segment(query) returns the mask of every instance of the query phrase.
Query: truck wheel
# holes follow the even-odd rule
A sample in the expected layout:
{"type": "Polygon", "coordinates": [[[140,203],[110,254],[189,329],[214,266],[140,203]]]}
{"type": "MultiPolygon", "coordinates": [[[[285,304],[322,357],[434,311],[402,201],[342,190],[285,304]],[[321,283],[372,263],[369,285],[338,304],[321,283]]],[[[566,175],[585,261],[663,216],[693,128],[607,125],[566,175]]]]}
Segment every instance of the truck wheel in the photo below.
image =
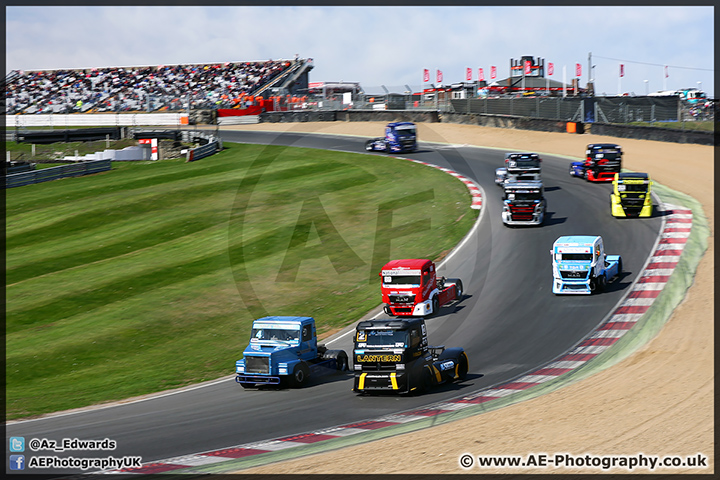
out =
{"type": "Polygon", "coordinates": [[[373,151],[373,145],[374,141],[372,140],[367,140],[365,144],[365,150],[368,151],[373,151]]]}
{"type": "Polygon", "coordinates": [[[322,356],[323,360],[335,359],[336,365],[336,369],[339,371],[344,371],[348,370],[348,358],[346,353],[342,350],[329,350],[322,356]]]}
{"type": "Polygon", "coordinates": [[[291,377],[291,386],[296,388],[300,388],[306,383],[309,376],[309,370],[306,364],[304,362],[302,363],[296,364],[291,377]]]}
{"type": "Polygon", "coordinates": [[[619,277],[622,272],[622,262],[621,257],[618,261],[618,269],[617,274],[619,277]]]}
{"type": "Polygon", "coordinates": [[[343,351],[342,350],[338,356],[336,364],[337,368],[338,371],[343,372],[348,370],[348,359],[347,354],[343,351]]]}
{"type": "Polygon", "coordinates": [[[457,372],[458,372],[458,381],[464,381],[467,376],[469,366],[468,363],[468,359],[466,353],[462,352],[459,358],[459,364],[457,372]]]}
{"type": "Polygon", "coordinates": [[[587,170],[584,170],[583,175],[584,179],[587,181],[589,181],[589,175],[587,170]]]}
{"type": "Polygon", "coordinates": [[[601,292],[605,291],[607,281],[605,275],[601,275],[601,276],[597,278],[597,292],[601,292]]]}
{"type": "Polygon", "coordinates": [[[456,285],[457,300],[462,300],[464,296],[464,293],[462,281],[458,278],[456,285]]]}
{"type": "Polygon", "coordinates": [[[432,300],[432,315],[435,316],[439,314],[439,302],[437,296],[434,296],[432,300]]]}
{"type": "Polygon", "coordinates": [[[569,174],[570,176],[574,176],[574,169],[572,165],[570,165],[569,170],[569,174]]]}
{"type": "Polygon", "coordinates": [[[423,368],[423,369],[418,380],[416,391],[419,395],[425,393],[430,390],[430,388],[432,385],[431,375],[428,368],[423,368]]]}

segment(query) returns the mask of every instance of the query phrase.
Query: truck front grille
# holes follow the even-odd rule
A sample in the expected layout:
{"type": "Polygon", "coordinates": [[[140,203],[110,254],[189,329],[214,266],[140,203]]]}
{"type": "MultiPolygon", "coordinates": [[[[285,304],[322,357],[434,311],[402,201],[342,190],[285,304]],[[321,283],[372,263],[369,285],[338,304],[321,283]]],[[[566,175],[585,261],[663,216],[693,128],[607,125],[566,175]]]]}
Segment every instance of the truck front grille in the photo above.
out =
{"type": "Polygon", "coordinates": [[[578,270],[572,270],[568,271],[560,271],[561,277],[565,279],[582,279],[586,278],[587,274],[587,272],[586,271],[578,270]]]}
{"type": "Polygon", "coordinates": [[[248,373],[269,374],[269,357],[263,357],[245,356],[245,372],[248,373]]]}
{"type": "Polygon", "coordinates": [[[414,296],[408,295],[389,295],[389,299],[390,303],[414,303],[414,296]]]}
{"type": "Polygon", "coordinates": [[[636,197],[627,196],[626,198],[622,198],[621,200],[621,204],[625,207],[629,206],[642,207],[644,204],[645,199],[643,197],[643,199],[636,197]]]}
{"type": "Polygon", "coordinates": [[[598,171],[603,172],[620,172],[621,167],[619,163],[618,162],[614,162],[612,163],[608,163],[604,165],[601,165],[598,167],[598,171]]]}
{"type": "Polygon", "coordinates": [[[535,206],[525,206],[511,205],[510,208],[511,216],[512,220],[517,221],[529,221],[533,219],[533,215],[535,210],[535,206]]]}

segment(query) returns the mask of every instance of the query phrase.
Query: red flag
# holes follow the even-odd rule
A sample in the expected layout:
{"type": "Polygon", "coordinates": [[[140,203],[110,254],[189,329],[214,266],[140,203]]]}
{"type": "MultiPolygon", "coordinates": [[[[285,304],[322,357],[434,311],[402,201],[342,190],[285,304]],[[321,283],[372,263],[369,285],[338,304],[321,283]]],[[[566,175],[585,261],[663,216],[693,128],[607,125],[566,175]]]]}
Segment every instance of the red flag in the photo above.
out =
{"type": "Polygon", "coordinates": [[[548,75],[553,75],[554,69],[554,65],[553,63],[549,63],[548,66],[548,75]]]}
{"type": "Polygon", "coordinates": [[[668,78],[669,76],[668,70],[668,66],[666,66],[664,67],[665,71],[665,78],[668,78]]]}
{"type": "Polygon", "coordinates": [[[526,75],[531,73],[531,65],[530,61],[526,60],[524,63],[524,74],[526,74],[526,75]]]}
{"type": "Polygon", "coordinates": [[[439,84],[440,83],[443,81],[443,76],[442,71],[438,70],[437,71],[436,76],[436,80],[439,84]]]}
{"type": "Polygon", "coordinates": [[[576,63],[576,77],[581,77],[582,68],[580,63],[576,63]]]}
{"type": "Polygon", "coordinates": [[[472,71],[470,67],[466,68],[466,79],[468,82],[472,80],[472,71]]]}
{"type": "Polygon", "coordinates": [[[480,81],[484,81],[484,75],[483,68],[479,68],[479,75],[478,80],[480,81]]]}
{"type": "Polygon", "coordinates": [[[624,65],[622,64],[620,64],[619,76],[622,77],[624,77],[624,65]]]}
{"type": "Polygon", "coordinates": [[[497,71],[496,66],[491,66],[491,79],[495,79],[497,74],[497,71]]]}
{"type": "Polygon", "coordinates": [[[423,82],[429,82],[430,78],[429,71],[428,69],[424,69],[423,74],[423,82]]]}

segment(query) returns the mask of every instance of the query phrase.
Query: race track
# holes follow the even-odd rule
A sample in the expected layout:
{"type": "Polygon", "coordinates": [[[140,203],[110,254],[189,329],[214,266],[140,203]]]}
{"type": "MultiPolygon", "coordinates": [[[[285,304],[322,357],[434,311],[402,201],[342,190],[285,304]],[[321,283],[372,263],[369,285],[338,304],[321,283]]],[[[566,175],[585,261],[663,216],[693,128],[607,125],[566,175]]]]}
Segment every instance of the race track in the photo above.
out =
{"type": "MultiPolygon", "coordinates": [[[[351,392],[352,382],[349,374],[319,379],[301,390],[243,390],[230,376],[207,386],[127,404],[7,425],[7,435],[41,438],[114,439],[118,445],[112,456],[139,455],[144,463],[360,421],[415,408],[505,382],[548,363],[570,349],[597,326],[628,290],[652,249],[663,221],[659,216],[638,221],[616,220],[609,215],[609,185],[590,184],[568,175],[568,160],[544,156],[542,169],[549,209],[544,227],[506,229],[500,220],[500,190],[493,182],[495,168],[502,165],[504,152],[499,150],[421,143],[421,150],[409,157],[452,169],[476,181],[484,189],[483,214],[478,228],[464,246],[440,271],[444,276],[463,279],[466,300],[428,320],[430,344],[464,347],[470,360],[470,374],[465,382],[442,387],[426,395],[414,397],[357,396],[351,392]],[[602,295],[557,297],[551,294],[550,248],[557,237],[572,234],[603,235],[607,253],[622,255],[625,274],[602,295]]],[[[362,152],[365,138],[303,134],[221,131],[222,141],[283,145],[362,152]]],[[[331,347],[353,350],[349,335],[330,338],[331,347]]],[[[232,373],[235,358],[228,360],[228,376],[232,373]]]]}

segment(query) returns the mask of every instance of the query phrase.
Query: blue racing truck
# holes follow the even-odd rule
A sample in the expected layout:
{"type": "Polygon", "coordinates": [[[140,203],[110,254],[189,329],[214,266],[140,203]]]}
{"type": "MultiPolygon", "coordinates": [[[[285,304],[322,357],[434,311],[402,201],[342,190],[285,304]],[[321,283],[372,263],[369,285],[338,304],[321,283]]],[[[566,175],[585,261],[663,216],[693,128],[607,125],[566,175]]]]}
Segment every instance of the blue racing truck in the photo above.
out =
{"type": "Polygon", "coordinates": [[[315,321],[312,317],[270,316],[255,320],[252,327],[250,343],[244,351],[242,359],[236,361],[236,382],[246,388],[262,385],[277,385],[295,387],[302,387],[311,376],[348,370],[348,356],[343,350],[329,350],[323,345],[317,345],[315,321]]]}
{"type": "Polygon", "coordinates": [[[551,251],[552,258],[553,280],[552,293],[557,294],[590,294],[594,292],[603,292],[608,282],[622,274],[622,260],[620,255],[605,255],[602,236],[587,236],[577,235],[559,237],[555,242],[551,251]]]}
{"type": "Polygon", "coordinates": [[[417,132],[416,125],[411,122],[395,122],[388,123],[385,129],[385,137],[378,137],[367,141],[364,148],[368,151],[380,151],[388,153],[399,153],[414,152],[417,148],[417,132]]]}

